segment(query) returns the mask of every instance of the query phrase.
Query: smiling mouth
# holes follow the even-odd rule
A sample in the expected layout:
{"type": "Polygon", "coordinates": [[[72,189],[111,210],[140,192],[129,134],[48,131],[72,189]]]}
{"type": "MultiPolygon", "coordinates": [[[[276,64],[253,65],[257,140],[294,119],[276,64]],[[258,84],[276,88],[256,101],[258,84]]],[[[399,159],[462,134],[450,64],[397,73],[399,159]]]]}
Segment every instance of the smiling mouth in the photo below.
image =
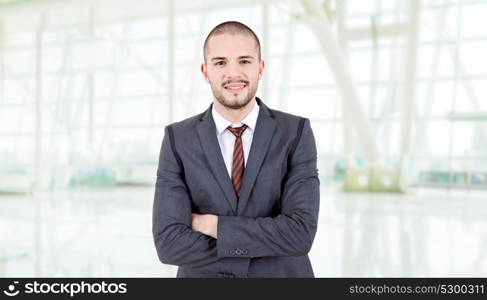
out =
{"type": "Polygon", "coordinates": [[[233,84],[228,84],[222,87],[226,90],[231,93],[234,94],[240,93],[242,91],[247,87],[247,84],[241,83],[237,83],[239,84],[231,83],[233,84]]]}
{"type": "Polygon", "coordinates": [[[248,86],[246,85],[248,84],[239,82],[240,83],[233,83],[227,84],[223,86],[225,90],[226,90],[233,93],[237,93],[241,91],[248,86]]]}

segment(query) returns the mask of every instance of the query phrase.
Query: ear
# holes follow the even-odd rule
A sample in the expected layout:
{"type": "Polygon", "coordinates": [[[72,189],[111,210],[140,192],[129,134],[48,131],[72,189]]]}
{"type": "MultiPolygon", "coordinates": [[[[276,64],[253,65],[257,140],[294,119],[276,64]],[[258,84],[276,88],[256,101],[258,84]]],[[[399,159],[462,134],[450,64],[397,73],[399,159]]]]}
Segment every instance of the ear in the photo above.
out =
{"type": "Polygon", "coordinates": [[[210,83],[207,73],[207,67],[204,63],[202,64],[201,65],[201,72],[205,80],[208,84],[210,83]]]}
{"type": "Polygon", "coordinates": [[[265,66],[265,64],[264,60],[260,60],[259,63],[259,70],[258,77],[259,81],[261,79],[263,75],[263,71],[265,66]]]}

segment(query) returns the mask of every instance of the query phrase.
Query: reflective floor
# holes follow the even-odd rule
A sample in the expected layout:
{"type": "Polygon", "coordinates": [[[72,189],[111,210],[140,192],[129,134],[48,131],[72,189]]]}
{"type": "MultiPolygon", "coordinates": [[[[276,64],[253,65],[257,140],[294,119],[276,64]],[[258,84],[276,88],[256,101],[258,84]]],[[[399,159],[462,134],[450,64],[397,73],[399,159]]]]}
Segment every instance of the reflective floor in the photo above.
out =
{"type": "MultiPolygon", "coordinates": [[[[386,194],[346,194],[331,186],[326,186],[322,191],[319,227],[310,255],[317,277],[366,276],[414,277],[487,276],[487,191],[417,189],[406,195],[386,194]]],[[[120,187],[112,190],[45,192],[36,197],[25,195],[0,195],[0,277],[46,276],[99,277],[173,277],[177,268],[160,264],[153,245],[151,231],[153,187],[120,187]]]]}

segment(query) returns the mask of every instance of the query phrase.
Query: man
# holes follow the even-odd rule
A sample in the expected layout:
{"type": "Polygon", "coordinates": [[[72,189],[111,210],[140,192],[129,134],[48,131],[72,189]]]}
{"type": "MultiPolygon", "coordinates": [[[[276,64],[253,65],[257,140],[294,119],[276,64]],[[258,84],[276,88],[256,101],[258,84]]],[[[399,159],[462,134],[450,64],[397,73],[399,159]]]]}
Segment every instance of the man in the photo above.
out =
{"type": "Polygon", "coordinates": [[[259,81],[263,74],[264,62],[261,58],[259,40],[252,30],[243,24],[236,22],[225,22],[214,28],[207,37],[204,46],[204,63],[200,68],[206,82],[210,84],[214,97],[212,105],[203,113],[166,127],[160,154],[153,212],[153,236],[160,262],[179,266],[177,277],[314,277],[308,254],[316,233],[319,205],[319,183],[316,166],[317,155],[315,143],[309,120],[271,109],[255,96],[259,81]]]}

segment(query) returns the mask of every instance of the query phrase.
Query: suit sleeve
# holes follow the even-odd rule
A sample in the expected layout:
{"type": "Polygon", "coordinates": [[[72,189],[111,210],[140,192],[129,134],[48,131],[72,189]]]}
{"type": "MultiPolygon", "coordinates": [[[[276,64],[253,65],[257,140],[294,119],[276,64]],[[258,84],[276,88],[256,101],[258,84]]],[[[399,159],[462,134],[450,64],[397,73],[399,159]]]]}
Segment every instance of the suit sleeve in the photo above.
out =
{"type": "Polygon", "coordinates": [[[317,228],[317,224],[319,208],[319,182],[317,168],[317,155],[314,137],[308,120],[306,118],[303,130],[295,151],[290,160],[287,177],[281,198],[281,214],[277,217],[266,217],[256,218],[236,216],[219,216],[217,232],[217,251],[219,257],[254,257],[277,256],[300,256],[308,253],[312,245],[317,228]]]}
{"type": "Polygon", "coordinates": [[[176,157],[171,146],[170,136],[166,127],[160,153],[153,208],[153,237],[159,259],[162,263],[176,265],[180,266],[189,264],[193,266],[211,264],[217,261],[216,240],[191,229],[191,213],[192,213],[190,196],[186,185],[182,177],[182,170],[177,162],[176,157]]]}

